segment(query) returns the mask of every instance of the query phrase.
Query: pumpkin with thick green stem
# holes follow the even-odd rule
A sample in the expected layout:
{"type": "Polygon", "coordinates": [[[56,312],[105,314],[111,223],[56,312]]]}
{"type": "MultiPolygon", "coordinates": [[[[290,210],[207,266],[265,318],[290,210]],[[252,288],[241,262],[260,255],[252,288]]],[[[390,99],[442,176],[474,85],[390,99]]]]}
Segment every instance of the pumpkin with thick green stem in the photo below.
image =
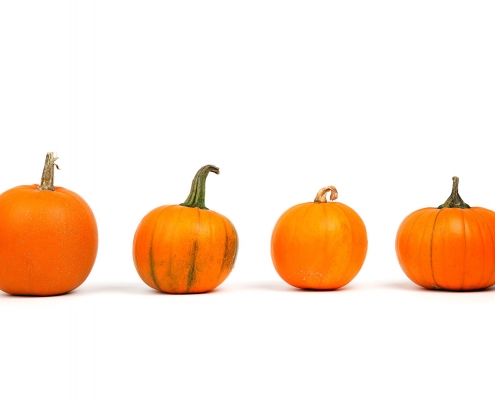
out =
{"type": "Polygon", "coordinates": [[[442,289],[460,291],[476,290],[486,288],[495,284],[495,212],[481,207],[471,207],[463,201],[459,194],[458,189],[459,178],[453,176],[453,188],[450,196],[445,203],[436,208],[424,208],[414,212],[405,218],[399,228],[396,239],[396,251],[399,262],[406,275],[416,284],[429,289],[442,289]]]}
{"type": "Polygon", "coordinates": [[[134,264],[141,279],[148,285],[157,290],[169,293],[199,293],[213,290],[224,281],[233,269],[238,247],[238,238],[234,226],[227,218],[205,207],[205,183],[209,172],[219,174],[219,169],[212,165],[206,165],[198,171],[192,183],[190,194],[184,203],[177,205],[166,205],[154,209],[143,218],[136,231],[133,244],[133,252],[134,264]]]}

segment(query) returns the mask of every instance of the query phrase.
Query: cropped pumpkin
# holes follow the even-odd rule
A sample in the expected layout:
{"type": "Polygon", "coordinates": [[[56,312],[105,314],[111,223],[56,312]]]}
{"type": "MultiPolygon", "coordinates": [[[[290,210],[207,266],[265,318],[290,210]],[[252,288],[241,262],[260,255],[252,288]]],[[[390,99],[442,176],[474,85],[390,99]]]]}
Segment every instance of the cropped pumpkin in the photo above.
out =
{"type": "Polygon", "coordinates": [[[227,218],[205,207],[205,183],[209,172],[219,173],[219,168],[207,164],[198,171],[192,183],[190,194],[184,203],[177,205],[166,205],[154,209],[143,218],[136,231],[133,244],[133,257],[136,270],[143,281],[152,288],[163,292],[179,294],[188,293],[200,293],[213,290],[224,281],[233,269],[238,247],[238,237],[234,226],[227,218]]]}
{"type": "Polygon", "coordinates": [[[340,202],[334,202],[338,196],[338,192],[333,185],[320,190],[313,203],[305,203],[297,205],[287,210],[279,219],[274,228],[271,241],[271,253],[274,266],[281,278],[291,285],[298,288],[327,290],[340,288],[348,284],[359,272],[364,262],[367,251],[367,235],[365,226],[359,215],[351,208],[340,202]],[[330,198],[331,202],[327,202],[326,196],[327,192],[331,192],[330,198]]]}
{"type": "Polygon", "coordinates": [[[82,284],[91,272],[97,254],[98,236],[96,221],[88,204],[77,194],[69,190],[53,185],[55,158],[52,153],[47,153],[41,184],[20,186],[11,189],[0,195],[0,290],[11,294],[44,296],[61,294],[73,290],[82,284]]]}
{"type": "Polygon", "coordinates": [[[463,201],[458,192],[459,178],[454,177],[452,193],[445,203],[436,208],[424,208],[414,212],[407,216],[399,227],[396,239],[396,251],[399,263],[407,276],[417,285],[430,289],[441,289],[457,291],[465,291],[482,289],[495,285],[495,212],[479,207],[471,207],[463,201]]]}

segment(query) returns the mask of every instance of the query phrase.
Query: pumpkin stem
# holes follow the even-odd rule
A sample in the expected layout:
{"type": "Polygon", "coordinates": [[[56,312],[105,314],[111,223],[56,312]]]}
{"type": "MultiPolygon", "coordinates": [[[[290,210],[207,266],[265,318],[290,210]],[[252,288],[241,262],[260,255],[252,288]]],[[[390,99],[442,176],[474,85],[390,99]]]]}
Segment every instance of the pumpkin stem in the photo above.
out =
{"type": "Polygon", "coordinates": [[[54,185],[54,167],[60,170],[58,166],[55,162],[59,157],[55,157],[53,152],[48,152],[46,156],[45,163],[43,171],[41,180],[41,184],[39,185],[38,190],[48,190],[53,191],[55,190],[54,185]]]}
{"type": "Polygon", "coordinates": [[[438,207],[438,209],[447,208],[459,208],[463,209],[466,208],[470,208],[470,206],[463,201],[458,192],[458,190],[459,178],[455,176],[451,179],[453,179],[453,186],[451,194],[449,198],[443,204],[438,207]]]}
{"type": "Polygon", "coordinates": [[[215,166],[211,165],[206,165],[199,169],[194,178],[192,182],[190,193],[188,197],[185,202],[180,204],[180,205],[193,208],[197,207],[201,209],[208,210],[208,209],[205,205],[205,187],[206,179],[210,171],[216,173],[214,174],[219,174],[220,172],[219,168],[215,166]]]}
{"type": "Polygon", "coordinates": [[[316,203],[325,203],[327,202],[326,193],[331,192],[330,196],[330,200],[333,201],[337,199],[338,198],[338,194],[337,189],[333,186],[329,186],[323,188],[319,190],[314,201],[316,203]]]}

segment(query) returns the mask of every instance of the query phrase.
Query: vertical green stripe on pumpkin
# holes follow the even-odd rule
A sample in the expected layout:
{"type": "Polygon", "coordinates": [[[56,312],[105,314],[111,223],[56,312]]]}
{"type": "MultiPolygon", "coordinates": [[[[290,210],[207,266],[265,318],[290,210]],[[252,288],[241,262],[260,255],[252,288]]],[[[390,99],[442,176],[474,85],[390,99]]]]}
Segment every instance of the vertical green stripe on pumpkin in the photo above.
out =
{"type": "Polygon", "coordinates": [[[206,179],[210,171],[216,173],[214,174],[219,174],[219,168],[215,166],[211,165],[206,165],[201,168],[196,174],[192,182],[190,193],[185,202],[180,204],[180,205],[193,208],[197,207],[200,209],[209,210],[205,205],[205,187],[206,179]]]}
{"type": "Polygon", "coordinates": [[[156,277],[155,268],[155,264],[153,250],[153,234],[150,241],[149,254],[149,261],[150,275],[154,284],[155,284],[157,289],[161,290],[156,277]]]}

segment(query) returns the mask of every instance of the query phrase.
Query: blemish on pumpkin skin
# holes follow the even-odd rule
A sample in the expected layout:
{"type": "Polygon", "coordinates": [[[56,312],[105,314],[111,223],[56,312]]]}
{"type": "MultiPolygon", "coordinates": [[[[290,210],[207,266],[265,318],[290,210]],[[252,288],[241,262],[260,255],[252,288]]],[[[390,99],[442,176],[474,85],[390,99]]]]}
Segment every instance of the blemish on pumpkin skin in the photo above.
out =
{"type": "Polygon", "coordinates": [[[303,270],[302,268],[299,272],[300,277],[301,276],[303,281],[307,281],[305,280],[311,281],[311,284],[320,283],[324,282],[326,278],[327,279],[330,278],[330,273],[325,274],[325,275],[321,272],[319,271],[319,267],[315,265],[316,266],[311,266],[303,270]]]}

